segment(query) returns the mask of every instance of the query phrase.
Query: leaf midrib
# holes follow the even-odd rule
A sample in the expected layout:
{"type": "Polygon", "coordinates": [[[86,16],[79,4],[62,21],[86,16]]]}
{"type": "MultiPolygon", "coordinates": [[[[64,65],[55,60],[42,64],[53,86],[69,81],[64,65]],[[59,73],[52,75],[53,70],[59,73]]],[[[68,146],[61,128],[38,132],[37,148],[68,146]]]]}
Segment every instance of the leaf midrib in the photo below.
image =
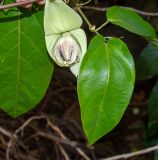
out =
{"type": "MultiPolygon", "coordinates": [[[[107,92],[107,88],[109,87],[107,87],[109,82],[110,74],[110,64],[109,60],[108,47],[106,43],[105,45],[107,55],[106,59],[107,65],[107,71],[108,69],[105,85],[106,83],[104,90],[103,95],[100,102],[98,109],[98,113],[99,113],[96,119],[96,121],[94,129],[97,128],[99,123],[98,123],[100,120],[101,115],[100,117],[99,115],[102,109],[104,98],[107,92]]],[[[95,137],[94,134],[95,136],[96,132],[91,132],[94,133],[93,136],[93,137],[95,137]]]]}
{"type": "MultiPolygon", "coordinates": [[[[143,31],[143,35],[141,31],[141,35],[138,31],[137,33],[137,29],[135,29],[132,25],[132,23],[128,23],[125,21],[121,19],[116,19],[115,15],[114,17],[109,18],[109,20],[112,24],[113,21],[114,23],[117,22],[115,23],[119,22],[123,23],[133,30],[134,30],[134,33],[145,37],[150,37],[148,38],[153,37],[157,36],[155,35],[157,34],[153,32],[151,36],[151,31],[152,33],[151,29],[153,28],[150,28],[150,35],[148,34],[146,35],[145,36],[143,31]]],[[[147,23],[148,22],[144,21],[144,24],[147,25],[147,23]]],[[[118,25],[121,27],[123,27],[119,24],[115,24],[118,25]]],[[[149,30],[149,26],[147,26],[148,28],[149,30]]],[[[125,29],[129,30],[126,28],[125,28],[125,29]]],[[[123,18],[124,20],[124,17],[123,18]]]]}
{"type": "Polygon", "coordinates": [[[16,111],[17,108],[16,105],[18,102],[18,98],[19,86],[20,72],[20,55],[21,57],[20,50],[21,50],[20,45],[20,28],[21,30],[20,26],[21,28],[20,23],[20,13],[19,11],[18,22],[18,41],[17,39],[18,43],[17,41],[18,47],[17,45],[18,49],[18,54],[17,69],[17,76],[16,91],[15,104],[13,114],[14,112],[15,117],[17,113],[17,109],[16,111]]]}

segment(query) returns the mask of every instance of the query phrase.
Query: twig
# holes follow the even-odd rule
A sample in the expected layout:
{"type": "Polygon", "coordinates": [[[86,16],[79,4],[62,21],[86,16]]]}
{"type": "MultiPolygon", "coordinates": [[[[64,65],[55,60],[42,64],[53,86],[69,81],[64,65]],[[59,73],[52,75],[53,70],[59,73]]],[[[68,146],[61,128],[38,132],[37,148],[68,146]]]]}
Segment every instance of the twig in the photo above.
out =
{"type": "Polygon", "coordinates": [[[96,27],[95,31],[99,31],[100,30],[104,27],[110,22],[108,21],[105,22],[97,28],[96,27]]]}
{"type": "MultiPolygon", "coordinates": [[[[64,140],[69,142],[70,141],[62,132],[58,127],[51,123],[50,119],[47,117],[47,122],[50,127],[57,132],[60,137],[64,140]]],[[[90,160],[90,159],[82,150],[82,149],[76,146],[74,146],[74,147],[79,154],[86,160],[90,160]]]]}
{"type": "Polygon", "coordinates": [[[88,0],[88,1],[83,3],[77,4],[75,5],[78,6],[83,6],[91,2],[93,0],[88,0]]]}
{"type": "Polygon", "coordinates": [[[38,131],[36,135],[36,136],[40,136],[45,138],[48,139],[49,139],[58,143],[64,144],[69,146],[72,147],[72,148],[77,146],[77,143],[74,141],[70,141],[64,140],[58,137],[51,134],[46,133],[48,134],[44,133],[46,132],[38,131]]]}
{"type": "MultiPolygon", "coordinates": [[[[140,10],[130,7],[119,6],[123,8],[132,10],[144,16],[154,16],[152,17],[156,16],[154,17],[158,16],[158,12],[152,13],[154,12],[148,12],[140,10]]],[[[103,7],[105,8],[101,7],[87,6],[80,6],[80,8],[90,10],[99,11],[103,12],[108,11],[106,10],[110,7],[103,7]]]]}
{"type": "Polygon", "coordinates": [[[46,118],[45,116],[34,116],[30,118],[26,121],[17,129],[16,130],[14,134],[18,134],[21,130],[22,132],[28,124],[35,120],[43,119],[47,119],[46,118]]]}
{"type": "Polygon", "coordinates": [[[9,160],[10,158],[10,150],[13,144],[13,141],[14,143],[17,139],[17,135],[19,132],[24,130],[26,126],[34,120],[38,119],[42,119],[46,117],[43,116],[34,116],[30,118],[17,129],[16,129],[14,133],[10,135],[9,139],[10,137],[10,139],[8,143],[8,145],[6,153],[6,159],[9,160]]]}
{"type": "Polygon", "coordinates": [[[11,138],[11,136],[12,134],[8,131],[0,126],[0,133],[1,133],[6,136],[10,138],[11,138]]]}
{"type": "Polygon", "coordinates": [[[0,135],[0,146],[3,145],[6,147],[8,146],[8,144],[4,138],[3,135],[0,135]]]}
{"type": "Polygon", "coordinates": [[[66,160],[70,160],[70,159],[67,153],[63,147],[59,144],[58,145],[61,153],[65,159],[66,160]]]}
{"type": "Polygon", "coordinates": [[[8,144],[6,152],[6,159],[9,160],[10,160],[10,151],[12,146],[15,141],[15,135],[13,134],[8,144]]]}
{"type": "Polygon", "coordinates": [[[41,0],[27,0],[25,1],[17,2],[4,5],[0,5],[0,10],[9,9],[10,8],[17,7],[28,4],[32,4],[32,3],[40,1],[41,0]]]}
{"type": "Polygon", "coordinates": [[[68,145],[72,147],[73,148],[75,148],[78,153],[86,160],[90,160],[90,159],[78,146],[77,148],[77,143],[73,141],[67,140],[62,139],[55,136],[51,134],[45,134],[44,132],[40,131],[36,134],[36,136],[40,136],[54,141],[59,143],[68,145]]]}
{"type": "MultiPolygon", "coordinates": [[[[21,124],[14,132],[10,132],[6,130],[2,127],[0,127],[0,136],[2,136],[7,138],[4,139],[9,139],[9,141],[3,142],[5,147],[4,149],[6,150],[5,154],[5,158],[6,160],[10,160],[13,158],[17,157],[20,159],[26,160],[29,159],[36,160],[37,153],[34,150],[33,152],[29,150],[29,146],[24,146],[26,145],[24,144],[28,145],[28,140],[30,141],[33,137],[35,140],[38,136],[38,138],[42,137],[52,141],[52,142],[57,144],[54,146],[58,146],[58,148],[64,160],[70,160],[69,153],[69,151],[65,149],[66,145],[71,148],[75,150],[77,155],[81,156],[83,160],[90,160],[90,159],[82,149],[82,144],[72,140],[68,138],[67,137],[64,133],[58,126],[53,123],[54,118],[48,117],[47,115],[43,114],[39,116],[33,116],[28,119],[21,124]],[[30,124],[30,123],[35,120],[39,121],[39,125],[40,124],[41,120],[46,122],[45,125],[45,131],[42,130],[40,126],[36,128],[37,123],[30,124]],[[33,135],[28,138],[26,133],[24,138],[22,134],[24,132],[25,134],[25,128],[27,128],[27,127],[31,128],[33,132],[32,131],[33,135]],[[50,128],[52,131],[54,132],[50,132],[50,128]],[[16,155],[13,153],[17,152],[16,155]]],[[[1,137],[0,137],[0,141],[1,141],[1,137]]]]}
{"type": "Polygon", "coordinates": [[[51,123],[51,122],[47,117],[47,122],[48,124],[52,129],[58,133],[58,134],[62,139],[67,140],[66,136],[64,135],[58,127],[51,123]]]}
{"type": "Polygon", "coordinates": [[[113,160],[126,159],[136,156],[143,155],[144,154],[158,150],[158,145],[151,147],[138,151],[132,153],[128,153],[119,155],[113,157],[100,159],[101,160],[113,160]]]}
{"type": "Polygon", "coordinates": [[[72,118],[63,117],[65,118],[62,119],[67,121],[76,127],[81,134],[83,134],[83,132],[80,125],[72,118]]]}

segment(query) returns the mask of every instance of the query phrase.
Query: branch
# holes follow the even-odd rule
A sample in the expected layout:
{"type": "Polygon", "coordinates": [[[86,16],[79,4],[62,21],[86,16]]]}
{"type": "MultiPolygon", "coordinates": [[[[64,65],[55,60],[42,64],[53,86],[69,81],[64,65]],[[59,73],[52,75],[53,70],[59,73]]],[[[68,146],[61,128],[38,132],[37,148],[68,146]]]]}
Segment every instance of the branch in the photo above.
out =
{"type": "Polygon", "coordinates": [[[91,2],[93,0],[88,0],[88,1],[83,3],[77,4],[75,5],[78,6],[83,6],[91,2]]]}
{"type": "Polygon", "coordinates": [[[95,30],[95,25],[92,25],[86,16],[82,11],[80,8],[77,8],[78,11],[87,24],[89,28],[89,30],[93,32],[98,35],[100,34],[95,30]]]}
{"type": "Polygon", "coordinates": [[[60,151],[63,156],[65,160],[70,160],[69,156],[68,155],[64,148],[59,144],[58,144],[60,151]]]}
{"type": "Polygon", "coordinates": [[[31,4],[35,2],[39,2],[41,0],[27,0],[25,1],[17,2],[4,5],[0,5],[0,10],[8,9],[11,8],[15,7],[19,7],[23,5],[31,4]]]}
{"type": "Polygon", "coordinates": [[[35,120],[46,119],[45,116],[41,115],[42,116],[34,116],[25,121],[21,126],[17,129],[16,130],[14,133],[14,134],[18,134],[19,132],[24,130],[31,122],[35,120]]]}
{"type": "Polygon", "coordinates": [[[128,153],[119,155],[113,157],[101,159],[99,160],[113,160],[126,159],[136,156],[143,155],[144,154],[158,150],[158,145],[151,147],[138,151],[132,153],[128,153]]]}
{"type": "MultiPolygon", "coordinates": [[[[8,9],[11,8],[15,7],[19,7],[23,5],[31,4],[35,2],[39,2],[41,0],[27,0],[25,1],[12,3],[4,5],[0,5],[0,10],[8,9]]],[[[154,12],[147,12],[139,10],[134,8],[121,6],[120,7],[133,10],[134,11],[142,15],[147,16],[151,16],[155,17],[153,16],[158,16],[158,12],[152,13],[154,12]]],[[[80,6],[75,8],[80,8],[89,10],[102,11],[102,12],[107,11],[108,7],[103,7],[105,8],[100,7],[86,6],[80,6]]]]}
{"type": "MultiPolygon", "coordinates": [[[[147,12],[139,10],[134,8],[129,7],[119,6],[123,8],[132,10],[140,14],[140,15],[147,16],[154,16],[152,17],[156,16],[154,17],[158,16],[158,12],[152,13],[154,12],[147,12]]],[[[86,6],[80,6],[80,8],[88,10],[100,11],[103,12],[108,11],[106,10],[110,7],[106,7],[102,8],[104,7],[100,7],[86,6]]]]}
{"type": "Polygon", "coordinates": [[[11,138],[12,134],[8,131],[0,126],[0,133],[1,133],[7,137],[11,138]]]}
{"type": "MultiPolygon", "coordinates": [[[[46,117],[48,125],[49,126],[55,131],[57,132],[62,139],[67,141],[70,142],[70,141],[63,133],[58,127],[51,123],[50,119],[47,117],[46,117]]],[[[78,145],[74,146],[74,147],[79,154],[86,160],[90,160],[90,158],[81,150],[82,149],[76,146],[78,145]]]]}

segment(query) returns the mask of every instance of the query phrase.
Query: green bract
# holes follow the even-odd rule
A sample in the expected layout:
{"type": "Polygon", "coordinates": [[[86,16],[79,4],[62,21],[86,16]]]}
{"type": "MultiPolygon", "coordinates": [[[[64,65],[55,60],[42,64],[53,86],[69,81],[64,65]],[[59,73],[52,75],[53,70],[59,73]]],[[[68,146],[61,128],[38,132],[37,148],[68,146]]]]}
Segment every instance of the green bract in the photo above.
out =
{"type": "Polygon", "coordinates": [[[86,51],[87,45],[87,41],[86,36],[84,31],[80,28],[82,24],[82,20],[80,16],[71,8],[64,2],[61,0],[46,0],[44,19],[44,23],[45,35],[47,49],[50,55],[56,63],[60,66],[66,67],[70,67],[70,68],[74,75],[78,75],[79,70],[82,59],[86,51]]]}

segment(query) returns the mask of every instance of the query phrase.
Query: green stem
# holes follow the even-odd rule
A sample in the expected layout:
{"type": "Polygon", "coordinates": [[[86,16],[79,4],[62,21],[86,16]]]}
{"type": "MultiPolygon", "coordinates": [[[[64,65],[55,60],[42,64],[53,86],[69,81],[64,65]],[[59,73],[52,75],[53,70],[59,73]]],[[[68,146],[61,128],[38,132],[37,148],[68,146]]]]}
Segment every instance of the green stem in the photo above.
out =
{"type": "Polygon", "coordinates": [[[108,21],[105,22],[97,28],[96,27],[95,31],[99,31],[100,30],[104,27],[110,22],[108,21]]]}
{"type": "Polygon", "coordinates": [[[76,6],[83,6],[91,2],[93,0],[88,0],[88,1],[84,3],[76,4],[76,6]]]}
{"type": "Polygon", "coordinates": [[[95,30],[95,26],[90,23],[90,22],[80,8],[77,8],[78,11],[87,24],[89,28],[89,30],[93,32],[98,35],[100,34],[95,30]]]}

